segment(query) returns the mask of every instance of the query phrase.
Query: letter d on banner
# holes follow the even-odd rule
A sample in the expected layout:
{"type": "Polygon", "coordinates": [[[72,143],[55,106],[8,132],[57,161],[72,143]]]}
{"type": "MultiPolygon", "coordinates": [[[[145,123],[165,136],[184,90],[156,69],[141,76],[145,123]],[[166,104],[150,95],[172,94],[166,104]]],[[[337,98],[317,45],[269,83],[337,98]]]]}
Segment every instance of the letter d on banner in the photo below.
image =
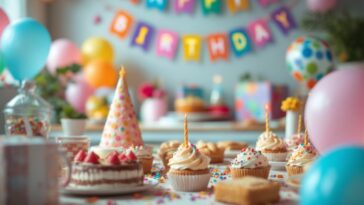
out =
{"type": "Polygon", "coordinates": [[[247,33],[244,29],[236,29],[234,30],[229,32],[229,36],[231,47],[236,56],[239,57],[243,56],[248,53],[252,51],[251,44],[249,37],[247,33]]]}

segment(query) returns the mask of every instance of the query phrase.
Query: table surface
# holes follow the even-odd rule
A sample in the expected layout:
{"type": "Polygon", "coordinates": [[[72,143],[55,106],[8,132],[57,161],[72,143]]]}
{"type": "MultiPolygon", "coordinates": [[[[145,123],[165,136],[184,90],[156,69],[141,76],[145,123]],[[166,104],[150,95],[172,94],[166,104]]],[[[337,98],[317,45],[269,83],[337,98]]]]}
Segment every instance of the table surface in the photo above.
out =
{"type": "MultiPolygon", "coordinates": [[[[159,184],[155,187],[145,192],[137,193],[127,195],[108,197],[100,197],[94,196],[82,197],[62,195],[60,199],[62,204],[72,205],[75,204],[102,204],[107,205],[128,204],[132,205],[133,204],[154,205],[169,204],[183,205],[187,204],[216,205],[224,204],[214,200],[213,186],[220,181],[225,180],[231,180],[231,177],[227,168],[230,159],[225,159],[225,164],[210,165],[210,168],[212,176],[209,185],[208,190],[200,192],[174,192],[167,180],[162,173],[162,164],[156,159],[153,165],[152,173],[146,175],[146,178],[150,180],[158,180],[159,184]]],[[[298,204],[298,194],[296,189],[290,187],[285,183],[286,175],[286,171],[277,171],[271,170],[270,175],[270,180],[279,181],[282,184],[280,192],[281,200],[277,205],[293,205],[298,204]]]]}

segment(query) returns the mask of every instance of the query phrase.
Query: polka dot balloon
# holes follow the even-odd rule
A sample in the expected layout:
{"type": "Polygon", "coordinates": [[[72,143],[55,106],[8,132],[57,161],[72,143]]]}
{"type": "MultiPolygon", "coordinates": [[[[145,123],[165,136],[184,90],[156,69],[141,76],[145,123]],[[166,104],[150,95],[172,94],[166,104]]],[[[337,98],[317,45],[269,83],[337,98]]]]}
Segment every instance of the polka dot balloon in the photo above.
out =
{"type": "Polygon", "coordinates": [[[286,61],[289,69],[294,79],[301,83],[308,89],[312,89],[319,80],[326,74],[333,70],[334,66],[333,58],[332,53],[327,43],[317,38],[311,37],[298,37],[288,48],[286,56],[286,61]]]}

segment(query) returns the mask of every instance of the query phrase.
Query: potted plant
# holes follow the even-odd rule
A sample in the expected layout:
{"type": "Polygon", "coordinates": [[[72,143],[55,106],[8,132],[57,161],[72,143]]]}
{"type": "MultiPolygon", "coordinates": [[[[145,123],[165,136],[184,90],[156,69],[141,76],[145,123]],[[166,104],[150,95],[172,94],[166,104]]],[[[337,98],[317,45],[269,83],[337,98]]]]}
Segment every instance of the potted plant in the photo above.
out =
{"type": "Polygon", "coordinates": [[[139,98],[142,102],[140,110],[140,116],[142,121],[147,123],[154,122],[158,121],[161,117],[165,115],[167,111],[167,100],[166,95],[164,89],[160,88],[158,84],[159,83],[144,83],[139,87],[138,92],[139,98]]]}
{"type": "Polygon", "coordinates": [[[339,68],[350,68],[357,67],[364,68],[364,18],[360,16],[353,16],[349,13],[345,11],[341,10],[335,10],[330,12],[322,13],[313,13],[311,12],[306,14],[302,21],[302,25],[306,30],[311,31],[316,31],[323,32],[325,38],[333,49],[334,53],[339,61],[340,61],[339,68]]]}
{"type": "Polygon", "coordinates": [[[82,113],[77,112],[72,106],[67,103],[63,105],[61,113],[60,112],[61,122],[62,128],[65,135],[66,136],[78,136],[83,135],[85,130],[87,119],[86,115],[82,113]]]}

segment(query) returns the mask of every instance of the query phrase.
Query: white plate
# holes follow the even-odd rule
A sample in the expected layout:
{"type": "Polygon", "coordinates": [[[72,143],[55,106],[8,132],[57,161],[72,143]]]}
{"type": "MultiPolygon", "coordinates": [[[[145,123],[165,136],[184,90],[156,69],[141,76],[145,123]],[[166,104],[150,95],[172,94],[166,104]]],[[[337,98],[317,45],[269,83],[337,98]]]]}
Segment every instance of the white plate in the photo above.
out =
{"type": "Polygon", "coordinates": [[[272,169],[275,170],[285,170],[286,162],[270,161],[269,160],[269,164],[270,164],[272,169]]]}
{"type": "Polygon", "coordinates": [[[294,188],[299,189],[301,181],[303,177],[303,175],[295,175],[293,176],[289,176],[286,182],[286,184],[292,188],[294,188]]]}
{"type": "Polygon", "coordinates": [[[103,196],[118,195],[127,194],[144,191],[149,190],[159,184],[156,180],[148,180],[141,186],[125,186],[118,188],[98,188],[94,189],[90,188],[79,188],[71,187],[69,186],[61,190],[61,194],[71,195],[88,196],[92,195],[93,196],[103,196]]]}

